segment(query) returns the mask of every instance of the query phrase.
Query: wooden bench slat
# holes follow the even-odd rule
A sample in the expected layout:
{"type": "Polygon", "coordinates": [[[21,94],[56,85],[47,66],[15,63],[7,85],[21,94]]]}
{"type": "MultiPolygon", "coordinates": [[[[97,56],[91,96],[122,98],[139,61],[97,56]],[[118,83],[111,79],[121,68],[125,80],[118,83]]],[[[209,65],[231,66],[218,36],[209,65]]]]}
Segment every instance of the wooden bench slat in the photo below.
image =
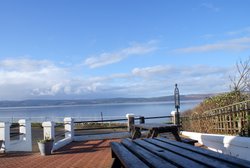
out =
{"type": "Polygon", "coordinates": [[[148,166],[144,163],[132,153],[126,148],[121,144],[117,142],[111,142],[110,145],[112,149],[113,155],[116,155],[112,157],[117,157],[124,166],[128,168],[148,168],[148,166]]]}
{"type": "Polygon", "coordinates": [[[250,167],[249,161],[244,160],[230,156],[222,154],[209,150],[193,146],[191,146],[187,144],[183,143],[179,143],[175,141],[170,140],[165,138],[160,138],[154,138],[156,139],[170,144],[173,145],[192,151],[196,151],[194,152],[217,159],[232,163],[233,164],[235,164],[237,166],[250,167]]]}
{"type": "Polygon", "coordinates": [[[208,166],[215,167],[221,167],[219,168],[228,167],[232,167],[226,162],[224,162],[220,160],[218,160],[214,158],[207,157],[199,154],[194,151],[187,150],[183,148],[178,147],[165,142],[154,139],[146,139],[144,140],[150,143],[154,144],[171,152],[173,152],[177,154],[187,158],[198,162],[208,166]]]}
{"type": "Polygon", "coordinates": [[[150,167],[154,168],[175,167],[182,167],[186,168],[193,167],[218,167],[222,168],[231,167],[246,167],[250,168],[250,162],[230,156],[225,155],[212,151],[196,147],[183,143],[163,138],[150,138],[146,139],[137,139],[135,140],[123,139],[120,143],[116,142],[112,142],[110,143],[112,151],[112,157],[115,158],[112,167],[114,168],[118,167],[133,168],[139,168],[150,167]]]}
{"type": "Polygon", "coordinates": [[[132,151],[133,153],[134,154],[144,162],[150,166],[151,167],[164,168],[168,167],[171,168],[175,168],[178,166],[175,166],[167,161],[168,160],[165,160],[143,148],[135,143],[127,139],[123,139],[121,143],[132,151]]]}
{"type": "Polygon", "coordinates": [[[203,164],[195,162],[196,161],[191,160],[179,155],[172,152],[170,152],[152,144],[147,142],[143,140],[138,139],[133,141],[139,145],[152,152],[158,156],[159,156],[180,167],[186,167],[188,168],[193,167],[197,168],[198,167],[207,167],[203,165],[203,164]]]}

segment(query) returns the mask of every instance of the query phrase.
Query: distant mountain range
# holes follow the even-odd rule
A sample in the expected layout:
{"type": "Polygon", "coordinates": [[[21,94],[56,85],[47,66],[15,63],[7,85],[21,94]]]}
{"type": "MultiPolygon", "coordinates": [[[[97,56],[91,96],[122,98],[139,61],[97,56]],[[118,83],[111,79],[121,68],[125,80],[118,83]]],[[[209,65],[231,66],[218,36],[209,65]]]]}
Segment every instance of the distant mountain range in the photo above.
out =
{"type": "MultiPolygon", "coordinates": [[[[134,103],[153,102],[165,102],[163,101],[169,102],[173,101],[174,103],[174,96],[172,95],[170,96],[157,97],[147,98],[117,98],[97,99],[88,99],[90,100],[85,99],[69,100],[32,100],[12,101],[0,101],[0,107],[18,107],[37,106],[56,106],[75,105],[82,105],[101,104],[120,103],[134,103]]],[[[181,95],[180,98],[181,101],[204,100],[202,99],[212,96],[216,94],[191,94],[189,95],[181,95]]]]}

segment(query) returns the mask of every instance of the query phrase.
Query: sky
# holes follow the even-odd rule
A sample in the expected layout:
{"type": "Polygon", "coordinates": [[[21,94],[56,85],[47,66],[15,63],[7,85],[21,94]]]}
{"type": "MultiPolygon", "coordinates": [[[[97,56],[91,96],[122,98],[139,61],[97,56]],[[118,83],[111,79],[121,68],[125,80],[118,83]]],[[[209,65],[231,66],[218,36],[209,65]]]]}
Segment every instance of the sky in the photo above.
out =
{"type": "Polygon", "coordinates": [[[0,100],[49,99],[90,99],[124,97],[154,97],[172,95],[174,91],[174,86],[177,82],[181,94],[217,93],[230,91],[230,83],[229,76],[235,75],[235,65],[237,61],[249,59],[250,55],[250,1],[246,0],[237,1],[233,0],[191,0],[187,1],[183,0],[168,1],[162,0],[76,0],[0,0],[0,100]]]}

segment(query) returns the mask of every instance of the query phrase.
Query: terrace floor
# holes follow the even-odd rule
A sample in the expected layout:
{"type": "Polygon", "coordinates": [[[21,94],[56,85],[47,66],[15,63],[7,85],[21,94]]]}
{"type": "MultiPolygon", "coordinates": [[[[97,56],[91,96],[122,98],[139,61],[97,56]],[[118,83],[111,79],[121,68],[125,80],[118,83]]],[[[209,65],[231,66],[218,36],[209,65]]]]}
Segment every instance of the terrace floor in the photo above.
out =
{"type": "Polygon", "coordinates": [[[53,155],[45,156],[41,156],[39,152],[27,153],[14,153],[0,154],[0,168],[11,168],[15,167],[20,168],[66,168],[106,168],[111,166],[112,161],[111,154],[111,150],[108,142],[115,141],[121,141],[118,139],[114,139],[112,140],[99,140],[91,141],[77,142],[73,142],[58,150],[53,153],[53,155]]]}

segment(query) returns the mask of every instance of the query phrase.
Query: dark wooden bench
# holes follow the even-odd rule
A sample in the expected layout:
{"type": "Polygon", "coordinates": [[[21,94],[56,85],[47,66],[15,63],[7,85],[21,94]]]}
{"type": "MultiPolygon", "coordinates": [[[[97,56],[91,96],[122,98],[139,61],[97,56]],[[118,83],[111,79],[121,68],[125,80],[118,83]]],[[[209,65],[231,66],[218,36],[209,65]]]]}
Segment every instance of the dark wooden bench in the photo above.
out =
{"type": "MultiPolygon", "coordinates": [[[[199,141],[187,138],[181,138],[178,133],[178,127],[177,125],[169,124],[161,124],[149,123],[147,124],[138,124],[133,126],[132,137],[132,139],[140,138],[141,136],[141,130],[146,130],[148,131],[147,136],[147,138],[152,138],[156,137],[161,133],[171,133],[175,139],[175,140],[189,144],[193,145],[199,141]]],[[[163,135],[160,136],[167,138],[167,136],[163,135]]]]}
{"type": "Polygon", "coordinates": [[[181,137],[180,139],[178,132],[178,128],[179,126],[172,124],[166,124],[152,123],[148,123],[146,124],[137,124],[133,126],[132,137],[132,139],[140,138],[141,136],[141,130],[147,130],[147,138],[152,138],[156,137],[161,133],[165,133],[167,132],[172,133],[172,134],[177,141],[181,141],[181,137]]]}
{"type": "Polygon", "coordinates": [[[244,168],[246,167],[250,168],[250,162],[245,160],[240,159],[211,151],[193,146],[180,142],[175,141],[164,138],[148,138],[144,139],[137,139],[133,140],[129,139],[123,139],[120,143],[116,142],[110,142],[112,152],[112,156],[114,160],[112,167],[115,168],[119,167],[132,168],[143,168],[150,167],[154,168],[179,167],[191,168],[193,167],[197,168],[202,167],[217,167],[221,168],[228,167],[240,167],[244,168]]]}

